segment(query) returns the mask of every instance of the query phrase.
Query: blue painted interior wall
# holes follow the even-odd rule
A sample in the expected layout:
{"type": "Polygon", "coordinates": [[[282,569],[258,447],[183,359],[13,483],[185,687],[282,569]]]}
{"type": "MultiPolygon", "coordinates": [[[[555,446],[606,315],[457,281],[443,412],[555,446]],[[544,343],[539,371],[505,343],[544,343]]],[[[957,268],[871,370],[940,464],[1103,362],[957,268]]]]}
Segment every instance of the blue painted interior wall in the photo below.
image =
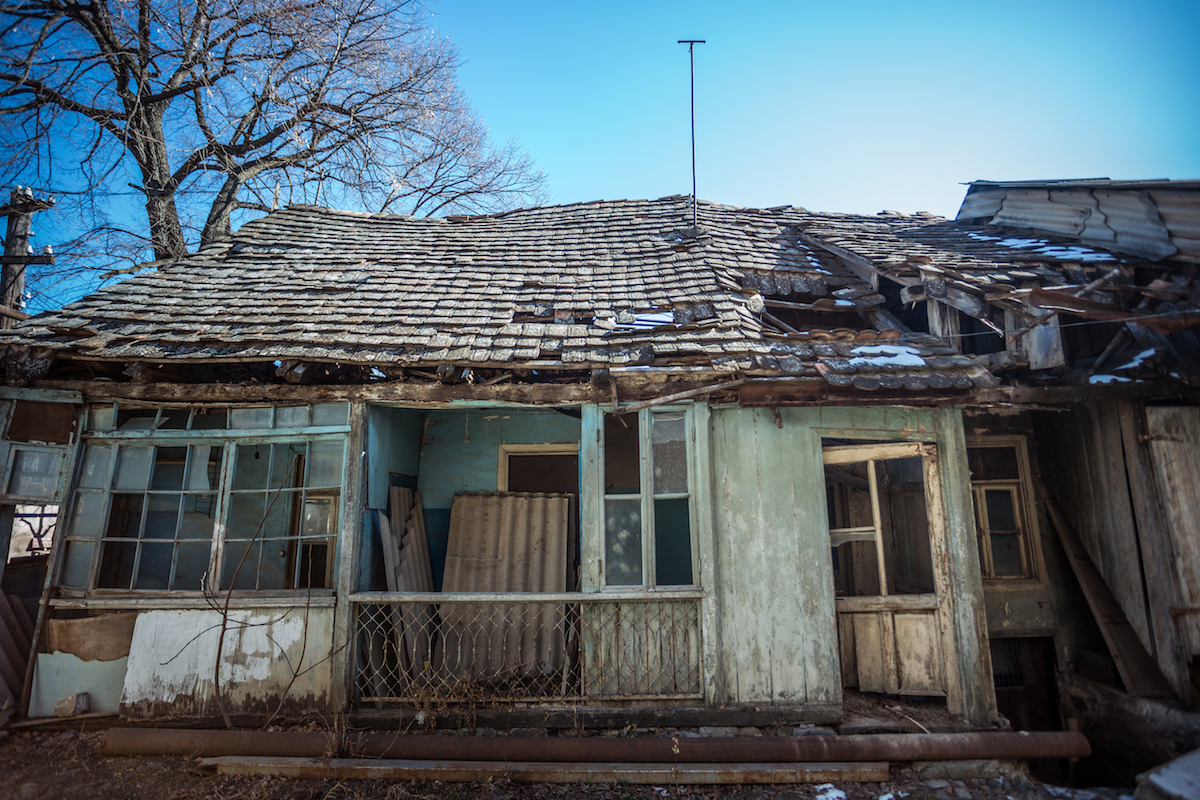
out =
{"type": "Polygon", "coordinates": [[[579,443],[581,420],[550,410],[506,409],[432,410],[427,413],[421,450],[418,489],[421,494],[435,587],[441,590],[453,497],[460,492],[497,491],[499,446],[505,444],[579,443]]]}
{"type": "MultiPolygon", "coordinates": [[[[367,509],[387,512],[389,485],[415,486],[420,466],[421,437],[426,411],[373,405],[368,407],[367,422],[367,509]]],[[[359,591],[381,591],[387,588],[383,568],[378,517],[373,513],[363,514],[362,545],[359,564],[359,591]]]]}

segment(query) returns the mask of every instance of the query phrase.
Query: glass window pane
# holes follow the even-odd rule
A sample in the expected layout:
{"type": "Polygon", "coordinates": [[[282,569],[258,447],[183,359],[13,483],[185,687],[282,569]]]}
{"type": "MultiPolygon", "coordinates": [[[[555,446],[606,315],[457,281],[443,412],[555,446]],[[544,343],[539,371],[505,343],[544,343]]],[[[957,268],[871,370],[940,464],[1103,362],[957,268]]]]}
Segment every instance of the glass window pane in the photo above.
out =
{"type": "Polygon", "coordinates": [[[90,542],[73,542],[68,543],[64,561],[64,566],[61,581],[63,586],[71,588],[87,588],[88,575],[94,544],[90,542]]]}
{"type": "Polygon", "coordinates": [[[275,428],[299,428],[308,426],[309,408],[306,404],[299,406],[294,406],[276,407],[276,413],[275,428]]]}
{"type": "Polygon", "coordinates": [[[988,517],[988,526],[991,531],[1015,531],[1019,528],[1016,523],[1013,496],[1010,490],[1002,490],[988,489],[985,493],[985,499],[988,517]]]}
{"type": "Polygon", "coordinates": [[[102,514],[104,502],[104,494],[79,492],[76,495],[74,510],[71,518],[69,530],[72,537],[92,539],[99,537],[103,519],[102,514]]]}
{"type": "Polygon", "coordinates": [[[634,414],[605,415],[604,450],[605,478],[605,493],[610,494],[637,493],[641,491],[639,452],[638,415],[634,414]]]}
{"type": "Polygon", "coordinates": [[[991,534],[991,541],[992,557],[995,577],[1021,577],[1024,573],[1020,550],[1020,534],[991,534]]]}
{"type": "Polygon", "coordinates": [[[55,452],[36,450],[16,449],[13,455],[13,465],[6,493],[13,496],[43,499],[53,499],[58,482],[58,475],[62,460],[60,454],[55,452]]]}
{"type": "Polygon", "coordinates": [[[88,430],[93,431],[107,431],[115,429],[115,423],[116,415],[115,406],[111,404],[104,405],[94,405],[89,407],[88,416],[88,430]]]}
{"type": "Polygon", "coordinates": [[[642,536],[641,499],[607,499],[605,504],[606,512],[605,550],[605,584],[611,586],[639,586],[643,584],[642,569],[642,536]]]}
{"type": "Polygon", "coordinates": [[[307,537],[328,537],[331,533],[331,518],[333,511],[333,502],[329,499],[314,499],[310,498],[305,501],[302,522],[301,535],[307,537]]]}
{"type": "Polygon", "coordinates": [[[137,578],[133,588],[145,590],[164,590],[168,588],[169,584],[173,544],[169,542],[149,543],[142,545],[137,571],[137,578]]]}
{"type": "Polygon", "coordinates": [[[227,528],[227,540],[243,540],[287,537],[290,533],[291,509],[296,492],[281,492],[276,496],[272,493],[237,493],[232,496],[227,528]]]}
{"type": "Polygon", "coordinates": [[[137,546],[136,542],[104,542],[101,549],[101,557],[100,570],[97,586],[101,588],[117,588],[126,589],[130,588],[137,546]]]}
{"type": "Polygon", "coordinates": [[[114,494],[111,499],[111,505],[107,529],[105,534],[106,538],[137,538],[140,530],[142,508],[144,495],[136,494],[114,494]]]}
{"type": "Polygon", "coordinates": [[[171,495],[149,495],[145,527],[143,537],[149,539],[171,539],[175,538],[179,515],[181,495],[173,494],[171,495]]]}
{"type": "Polygon", "coordinates": [[[229,409],[229,428],[234,429],[263,429],[271,427],[273,407],[239,408],[229,409]]]}
{"type": "Polygon", "coordinates": [[[112,451],[112,446],[107,444],[89,443],[85,449],[79,484],[80,488],[104,488],[108,475],[112,451]]]}
{"type": "Polygon", "coordinates": [[[651,431],[654,490],[655,494],[684,493],[688,492],[687,477],[686,430],[684,412],[653,413],[651,431]]]}
{"type": "Polygon", "coordinates": [[[257,583],[259,589],[285,589],[294,588],[288,569],[288,555],[295,547],[295,541],[288,542],[284,540],[270,539],[262,543],[257,583]]]}
{"type": "Polygon", "coordinates": [[[177,546],[175,577],[171,588],[179,590],[192,591],[198,591],[203,589],[202,581],[204,573],[209,569],[209,563],[211,547],[210,542],[184,542],[177,546]]]}
{"type": "Polygon", "coordinates": [[[313,404],[312,409],[312,426],[332,426],[349,424],[349,404],[344,402],[334,403],[313,404]]]}
{"type": "Polygon", "coordinates": [[[689,503],[686,498],[654,500],[655,558],[656,584],[660,586],[688,586],[693,584],[689,503]]]}
{"type": "Polygon", "coordinates": [[[342,467],[343,442],[339,440],[313,442],[311,446],[308,469],[308,476],[306,485],[310,487],[340,487],[343,472],[342,467]]]}
{"type": "Polygon", "coordinates": [[[187,447],[158,447],[156,451],[150,489],[155,490],[178,491],[183,487],[184,470],[187,451],[187,447]]]}
{"type": "Polygon", "coordinates": [[[114,479],[113,488],[117,490],[142,491],[146,490],[149,484],[149,474],[154,448],[143,446],[130,447],[126,446],[119,447],[116,475],[114,479]]]}

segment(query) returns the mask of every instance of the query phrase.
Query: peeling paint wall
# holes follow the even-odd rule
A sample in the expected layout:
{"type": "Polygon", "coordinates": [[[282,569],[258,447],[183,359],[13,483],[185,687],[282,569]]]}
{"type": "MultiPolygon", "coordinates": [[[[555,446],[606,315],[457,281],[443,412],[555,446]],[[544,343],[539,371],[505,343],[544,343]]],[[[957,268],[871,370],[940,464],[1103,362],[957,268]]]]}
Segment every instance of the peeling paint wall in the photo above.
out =
{"type": "Polygon", "coordinates": [[[285,712],[329,712],[332,672],[333,608],[266,608],[230,611],[218,670],[215,666],[223,614],[211,610],[153,611],[143,612],[137,620],[121,698],[121,716],[134,719],[219,716],[220,712],[214,696],[214,675],[219,677],[222,696],[230,715],[271,715],[283,699],[285,712]]]}
{"type": "Polygon", "coordinates": [[[712,412],[713,510],[716,545],[716,587],[705,587],[717,603],[720,630],[717,703],[840,703],[842,690],[821,448],[821,437],[853,437],[900,440],[914,438],[937,442],[946,538],[948,596],[939,600],[946,626],[957,651],[944,666],[963,714],[978,724],[987,724],[995,714],[980,581],[961,419],[957,411],[932,411],[898,408],[780,408],[778,426],[770,409],[723,408],[712,412]]]}
{"type": "Polygon", "coordinates": [[[553,411],[496,408],[465,411],[432,411],[426,416],[420,463],[418,486],[421,495],[435,585],[440,592],[453,497],[464,492],[497,492],[499,445],[506,444],[580,443],[581,421],[553,411]]]}

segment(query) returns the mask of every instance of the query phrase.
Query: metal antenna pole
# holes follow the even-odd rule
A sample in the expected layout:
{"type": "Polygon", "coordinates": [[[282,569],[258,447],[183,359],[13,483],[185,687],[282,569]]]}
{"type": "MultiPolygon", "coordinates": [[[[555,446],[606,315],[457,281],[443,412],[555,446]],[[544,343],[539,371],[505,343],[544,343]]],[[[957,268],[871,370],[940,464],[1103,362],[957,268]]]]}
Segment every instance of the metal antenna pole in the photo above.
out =
{"type": "Polygon", "coordinates": [[[693,228],[698,227],[697,218],[696,164],[695,147],[695,103],[694,80],[694,45],[698,43],[705,43],[705,40],[678,40],[677,43],[687,43],[689,46],[691,102],[691,155],[692,177],[692,190],[691,201],[693,216],[693,228]]]}

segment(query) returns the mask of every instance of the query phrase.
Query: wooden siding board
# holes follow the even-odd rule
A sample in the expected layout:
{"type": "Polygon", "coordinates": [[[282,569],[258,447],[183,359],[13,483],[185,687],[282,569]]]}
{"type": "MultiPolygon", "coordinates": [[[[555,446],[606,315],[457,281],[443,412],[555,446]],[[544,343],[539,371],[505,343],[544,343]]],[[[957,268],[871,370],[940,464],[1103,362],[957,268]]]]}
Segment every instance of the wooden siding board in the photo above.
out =
{"type": "Polygon", "coordinates": [[[1153,646],[1146,614],[1140,556],[1123,452],[1119,415],[1115,401],[1088,404],[1088,426],[1085,430],[1092,494],[1081,524],[1076,525],[1077,530],[1086,526],[1086,531],[1079,533],[1089,554],[1097,564],[1105,580],[1145,648],[1153,653],[1153,646]]]}
{"type": "MultiPolygon", "coordinates": [[[[1177,605],[1172,545],[1168,532],[1168,523],[1155,481],[1155,471],[1146,434],[1146,420],[1138,405],[1131,401],[1117,401],[1130,489],[1137,521],[1138,539],[1146,581],[1147,605],[1156,646],[1154,653],[1159,666],[1179,697],[1187,700],[1190,687],[1187,658],[1179,629],[1170,615],[1170,609],[1177,605]]],[[[1191,472],[1192,483],[1180,485],[1193,487],[1190,493],[1192,499],[1196,498],[1196,480],[1200,478],[1194,466],[1197,449],[1190,449],[1191,458],[1185,458],[1179,466],[1166,470],[1164,476],[1169,482],[1174,476],[1191,472]]],[[[1187,498],[1175,498],[1172,491],[1170,508],[1174,511],[1187,503],[1187,498]]],[[[1200,512],[1200,507],[1193,507],[1193,511],[1200,512]]]]}
{"type": "MultiPolygon", "coordinates": [[[[1162,496],[1179,594],[1179,605],[1185,608],[1200,608],[1200,468],[1196,455],[1200,450],[1200,407],[1147,406],[1146,412],[1151,454],[1158,486],[1162,496]]],[[[1200,614],[1190,613],[1180,616],[1177,620],[1189,654],[1200,655],[1200,614]]]]}

